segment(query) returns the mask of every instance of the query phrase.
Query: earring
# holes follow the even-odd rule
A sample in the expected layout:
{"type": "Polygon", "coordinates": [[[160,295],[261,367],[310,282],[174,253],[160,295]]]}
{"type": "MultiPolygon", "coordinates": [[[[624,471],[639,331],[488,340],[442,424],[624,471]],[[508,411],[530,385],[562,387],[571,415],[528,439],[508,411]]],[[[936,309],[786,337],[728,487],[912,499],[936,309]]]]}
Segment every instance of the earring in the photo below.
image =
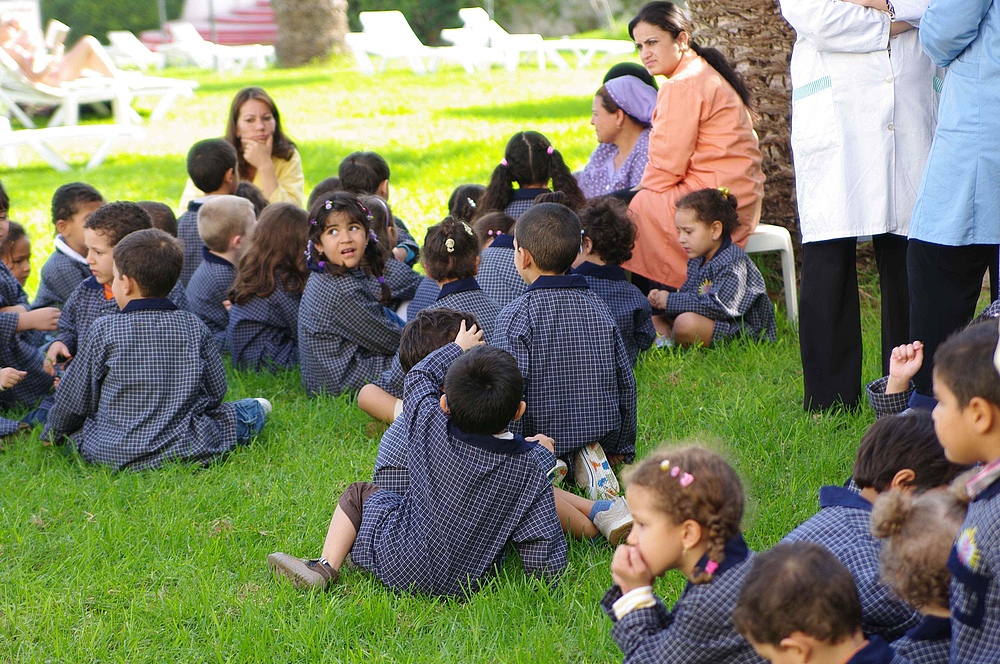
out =
{"type": "Polygon", "coordinates": [[[685,546],[682,550],[682,558],[687,556],[688,550],[685,546]]]}

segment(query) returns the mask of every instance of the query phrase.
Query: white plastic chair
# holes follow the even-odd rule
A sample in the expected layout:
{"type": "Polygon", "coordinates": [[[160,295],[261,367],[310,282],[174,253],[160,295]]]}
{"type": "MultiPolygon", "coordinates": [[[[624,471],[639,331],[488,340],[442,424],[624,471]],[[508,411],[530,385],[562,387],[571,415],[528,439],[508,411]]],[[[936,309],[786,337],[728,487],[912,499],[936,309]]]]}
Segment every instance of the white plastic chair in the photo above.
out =
{"type": "Polygon", "coordinates": [[[190,62],[202,69],[214,69],[221,72],[231,70],[239,74],[246,66],[253,66],[258,69],[265,69],[269,60],[274,58],[274,46],[257,44],[236,46],[221,45],[204,39],[192,23],[183,21],[173,21],[167,23],[165,27],[172,41],[157,47],[157,52],[164,54],[169,61],[178,60],[186,63],[190,62]]]}
{"type": "Polygon", "coordinates": [[[787,229],[779,226],[759,223],[754,232],[749,236],[745,250],[747,254],[774,251],[780,251],[786,306],[786,313],[789,321],[794,325],[798,318],[798,299],[796,281],[795,262],[791,237],[787,229]]]}
{"type": "Polygon", "coordinates": [[[405,59],[416,74],[424,74],[435,69],[439,60],[448,60],[461,64],[468,73],[475,72],[475,65],[488,55],[484,49],[468,45],[440,47],[428,47],[420,41],[402,13],[397,10],[383,11],[368,11],[359,13],[359,19],[363,27],[363,33],[352,33],[347,35],[346,42],[353,52],[362,72],[368,74],[383,70],[390,59],[405,59]],[[377,56],[382,59],[377,70],[368,56],[377,56]]]}
{"type": "Polygon", "coordinates": [[[491,18],[481,6],[459,9],[459,16],[463,22],[463,28],[442,30],[442,39],[447,39],[453,43],[468,42],[487,47],[498,54],[493,60],[503,63],[508,71],[516,70],[523,54],[535,55],[540,70],[545,70],[547,54],[558,68],[562,69],[568,66],[558,53],[553,57],[540,34],[521,33],[511,34],[491,18]]]}
{"type": "Polygon", "coordinates": [[[121,67],[134,66],[143,71],[153,67],[157,69],[163,69],[166,63],[165,55],[151,50],[136,37],[131,31],[125,30],[121,31],[109,31],[107,34],[110,45],[106,50],[113,60],[116,66],[121,67]]]}
{"type": "Polygon", "coordinates": [[[30,147],[56,171],[69,171],[70,167],[51,144],[76,144],[84,140],[99,139],[100,143],[97,149],[93,151],[85,169],[95,168],[102,163],[110,151],[115,141],[122,139],[142,140],[145,136],[144,129],[135,125],[110,124],[66,126],[12,131],[9,120],[5,117],[0,117],[0,152],[8,166],[17,167],[17,156],[13,148],[20,145],[26,145],[30,147]]]}

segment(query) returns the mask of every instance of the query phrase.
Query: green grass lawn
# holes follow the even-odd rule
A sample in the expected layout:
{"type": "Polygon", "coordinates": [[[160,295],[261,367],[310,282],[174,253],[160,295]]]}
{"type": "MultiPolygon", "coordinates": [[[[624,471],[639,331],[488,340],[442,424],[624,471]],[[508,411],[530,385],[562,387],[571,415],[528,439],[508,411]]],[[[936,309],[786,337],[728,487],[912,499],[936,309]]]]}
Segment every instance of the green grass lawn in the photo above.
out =
{"type": "MultiPolygon", "coordinates": [[[[352,481],[370,477],[381,429],[360,412],[349,397],[306,399],[297,372],[276,376],[230,372],[230,398],[265,396],[274,402],[274,415],[256,443],[205,469],[176,465],[158,471],[116,474],[39,443],[37,433],[8,443],[0,462],[0,661],[209,661],[213,662],[532,661],[605,662],[621,659],[597,602],[610,583],[608,546],[572,543],[568,573],[554,590],[526,580],[514,555],[488,587],[466,601],[438,601],[392,593],[360,572],[347,572],[328,594],[301,594],[269,577],[264,556],[275,549],[310,557],[319,553],[336,496],[352,481]]],[[[334,173],[341,158],[353,150],[377,150],[392,167],[391,204],[418,236],[445,214],[448,195],[457,183],[486,182],[512,132],[530,128],[546,133],[574,168],[581,168],[595,143],[589,120],[591,97],[606,69],[466,73],[452,68],[422,78],[398,69],[371,79],[358,76],[347,61],[326,66],[221,77],[190,73],[202,82],[197,96],[148,129],[146,142],[117,152],[97,171],[60,174],[34,162],[0,172],[13,201],[11,218],[25,222],[34,241],[35,275],[52,248],[49,198],[58,185],[79,179],[92,183],[109,199],[157,199],[176,205],[184,184],[184,155],[193,141],[222,133],[230,96],[243,85],[263,84],[277,100],[286,130],[299,145],[309,186],[334,173]]],[[[873,416],[870,411],[814,417],[801,411],[801,372],[797,337],[780,306],[778,342],[764,345],[737,343],[709,351],[663,351],[644,354],[636,371],[639,391],[639,456],[668,441],[701,440],[725,452],[744,479],[748,497],[745,531],[752,548],[766,548],[815,511],[818,487],[846,479],[858,440],[873,416]]],[[[865,309],[866,379],[878,377],[878,324],[873,309],[865,309]]],[[[667,598],[675,597],[684,583],[674,572],[657,589],[667,598]]]]}

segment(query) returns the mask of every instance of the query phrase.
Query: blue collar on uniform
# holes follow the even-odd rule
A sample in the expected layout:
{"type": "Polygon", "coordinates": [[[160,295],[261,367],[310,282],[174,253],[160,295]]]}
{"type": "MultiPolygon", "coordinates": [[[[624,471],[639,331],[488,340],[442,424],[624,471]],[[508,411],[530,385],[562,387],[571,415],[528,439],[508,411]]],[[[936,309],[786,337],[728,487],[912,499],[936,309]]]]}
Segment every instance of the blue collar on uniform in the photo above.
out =
{"type": "Polygon", "coordinates": [[[937,404],[937,400],[932,397],[925,396],[914,390],[911,394],[908,400],[907,407],[911,409],[916,409],[933,410],[937,404]]]}
{"type": "Polygon", "coordinates": [[[886,642],[880,636],[871,636],[868,643],[844,664],[891,664],[894,657],[894,652],[886,642]]]}
{"type": "Polygon", "coordinates": [[[824,486],[820,488],[819,496],[820,508],[836,506],[858,509],[870,512],[873,506],[869,501],[857,494],[845,488],[836,486],[824,486]]]}
{"type": "Polygon", "coordinates": [[[168,298],[141,298],[132,300],[122,309],[122,313],[128,313],[136,311],[151,310],[178,310],[177,305],[168,298]]]}
{"type": "Polygon", "coordinates": [[[513,455],[527,452],[532,448],[532,444],[527,442],[522,436],[515,434],[512,439],[503,439],[490,435],[466,433],[449,420],[448,425],[448,433],[454,438],[472,446],[496,453],[513,455]]]}
{"type": "Polygon", "coordinates": [[[441,286],[439,296],[435,299],[439,300],[445,296],[457,293],[479,290],[481,289],[474,276],[462,279],[456,280],[445,284],[441,286]]]}
{"type": "Polygon", "coordinates": [[[83,281],[83,285],[87,288],[95,290],[103,290],[104,286],[96,281],[96,277],[92,275],[92,276],[88,278],[83,281]]]}
{"type": "Polygon", "coordinates": [[[600,265],[589,261],[585,261],[571,270],[571,274],[580,274],[597,278],[616,281],[627,281],[627,276],[624,270],[620,266],[614,265],[600,265]]]}
{"type": "Polygon", "coordinates": [[[231,268],[236,267],[230,261],[213,253],[204,245],[202,248],[202,256],[204,261],[211,263],[227,266],[231,268]]]}
{"type": "Polygon", "coordinates": [[[586,280],[582,275],[575,274],[557,276],[553,275],[544,275],[540,276],[531,284],[526,287],[525,292],[538,289],[547,289],[570,288],[589,290],[589,286],[586,280]]]}
{"type": "Polygon", "coordinates": [[[494,237],[493,243],[489,247],[508,248],[514,249],[514,237],[510,234],[499,234],[494,237]]]}
{"type": "MultiPolygon", "coordinates": [[[[722,239],[720,246],[713,256],[711,260],[714,260],[728,248],[732,245],[732,241],[730,235],[723,234],[722,239]]],[[[712,261],[705,261],[703,256],[701,265],[705,265],[706,263],[712,261]]]]}
{"type": "Polygon", "coordinates": [[[532,200],[542,194],[551,193],[551,190],[545,187],[539,188],[523,187],[513,191],[512,201],[517,200],[532,200]]]}
{"type": "Polygon", "coordinates": [[[920,623],[906,632],[906,636],[915,641],[927,641],[950,640],[951,636],[951,622],[950,618],[939,617],[935,616],[923,616],[920,623]]]}
{"type": "MultiPolygon", "coordinates": [[[[746,544],[742,534],[738,534],[727,541],[724,546],[723,559],[715,573],[713,574],[713,578],[717,577],[737,564],[743,562],[750,554],[749,548],[746,544]]],[[[704,554],[695,566],[703,570],[709,560],[708,554],[704,554]]]]}
{"type": "Polygon", "coordinates": [[[188,211],[194,212],[198,211],[203,204],[204,204],[204,200],[193,200],[188,203],[188,211]]]}
{"type": "Polygon", "coordinates": [[[978,502],[995,497],[1000,491],[1000,480],[996,480],[980,493],[973,498],[971,502],[978,502]]]}

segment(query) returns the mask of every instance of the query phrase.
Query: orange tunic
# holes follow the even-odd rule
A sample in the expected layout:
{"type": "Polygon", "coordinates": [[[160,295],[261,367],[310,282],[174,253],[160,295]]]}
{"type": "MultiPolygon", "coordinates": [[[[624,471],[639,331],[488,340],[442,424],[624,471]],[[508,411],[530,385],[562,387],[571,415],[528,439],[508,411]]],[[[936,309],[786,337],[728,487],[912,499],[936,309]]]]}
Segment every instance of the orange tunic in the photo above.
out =
{"type": "Polygon", "coordinates": [[[726,186],[737,199],[740,225],[731,238],[742,247],[760,219],[764,177],[761,167],[761,154],[749,111],[730,84],[701,57],[689,50],[670,78],[661,86],[652,118],[652,129],[649,141],[649,158],[637,193],[629,207],[638,229],[633,256],[623,267],[638,274],[673,287],[679,287],[685,282],[688,257],[680,246],[674,219],[677,201],[685,195],[700,189],[726,186]]]}

